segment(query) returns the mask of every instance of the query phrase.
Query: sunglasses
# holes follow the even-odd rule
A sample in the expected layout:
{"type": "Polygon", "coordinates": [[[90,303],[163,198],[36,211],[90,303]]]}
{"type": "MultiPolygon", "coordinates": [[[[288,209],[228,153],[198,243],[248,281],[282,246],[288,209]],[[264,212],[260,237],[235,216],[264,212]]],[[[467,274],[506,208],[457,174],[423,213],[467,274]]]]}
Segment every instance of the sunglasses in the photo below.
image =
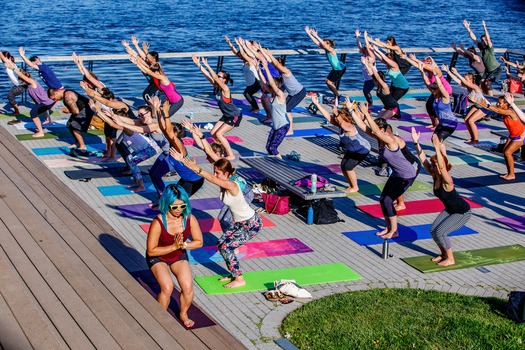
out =
{"type": "Polygon", "coordinates": [[[188,204],[183,204],[177,205],[171,204],[173,205],[169,205],[169,210],[171,211],[180,209],[182,210],[186,209],[187,205],[188,204]]]}
{"type": "Polygon", "coordinates": [[[218,75],[219,78],[221,78],[225,79],[226,77],[223,75],[218,75]]]}
{"type": "Polygon", "coordinates": [[[144,112],[146,113],[138,113],[139,118],[140,117],[143,117],[147,115],[149,112],[144,112]]]}

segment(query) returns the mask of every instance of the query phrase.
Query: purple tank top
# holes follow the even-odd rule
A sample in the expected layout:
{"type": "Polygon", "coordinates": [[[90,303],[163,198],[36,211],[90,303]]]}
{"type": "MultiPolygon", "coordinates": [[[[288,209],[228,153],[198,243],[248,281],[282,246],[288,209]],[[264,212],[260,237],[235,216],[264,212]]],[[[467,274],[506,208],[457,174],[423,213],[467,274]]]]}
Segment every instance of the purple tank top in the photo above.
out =
{"type": "Polygon", "coordinates": [[[396,176],[405,179],[410,179],[416,177],[416,171],[414,167],[405,157],[399,147],[394,151],[390,150],[386,147],[379,150],[379,155],[384,158],[393,171],[392,176],[396,176]]]}
{"type": "Polygon", "coordinates": [[[29,84],[27,90],[29,94],[35,102],[35,103],[40,104],[51,105],[55,103],[55,101],[54,101],[48,97],[46,90],[37,82],[36,81],[37,86],[38,87],[34,88],[30,85],[29,84]]]}

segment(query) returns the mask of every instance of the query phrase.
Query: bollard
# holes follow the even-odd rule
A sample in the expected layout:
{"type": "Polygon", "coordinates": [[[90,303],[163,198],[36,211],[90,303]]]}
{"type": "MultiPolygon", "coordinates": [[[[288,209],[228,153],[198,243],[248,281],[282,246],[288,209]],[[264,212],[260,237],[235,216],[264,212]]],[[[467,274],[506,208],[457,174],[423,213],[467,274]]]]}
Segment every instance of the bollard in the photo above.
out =
{"type": "Polygon", "coordinates": [[[382,248],[382,258],[386,260],[389,256],[389,244],[388,239],[384,239],[383,245],[382,248]]]}

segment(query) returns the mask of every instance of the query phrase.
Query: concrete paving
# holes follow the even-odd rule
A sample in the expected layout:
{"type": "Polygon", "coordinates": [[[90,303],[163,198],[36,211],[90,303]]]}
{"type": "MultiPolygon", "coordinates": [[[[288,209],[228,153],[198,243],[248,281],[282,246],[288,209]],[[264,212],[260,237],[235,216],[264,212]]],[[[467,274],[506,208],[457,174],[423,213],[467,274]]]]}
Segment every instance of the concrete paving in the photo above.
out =
{"type": "MultiPolygon", "coordinates": [[[[341,232],[377,229],[383,226],[383,220],[373,218],[356,209],[357,205],[378,203],[378,196],[358,196],[333,200],[343,222],[325,226],[309,225],[292,213],[284,216],[268,215],[277,226],[264,229],[253,241],[288,238],[297,238],[314,250],[309,253],[245,260],[240,261],[244,271],[257,271],[338,262],[344,263],[361,275],[362,279],[355,281],[306,286],[315,299],[336,293],[375,288],[419,288],[473,295],[505,298],[510,290],[525,290],[525,261],[508,264],[424,274],[404,263],[400,258],[435,253],[437,248],[431,239],[390,244],[391,258],[384,261],[381,257],[381,245],[360,246],[345,236],[341,232]]],[[[280,348],[272,341],[282,337],[277,328],[288,314],[308,301],[297,300],[287,305],[266,301],[262,291],[222,295],[208,295],[195,283],[195,303],[204,310],[251,349],[275,349],[280,348]]],[[[516,163],[517,180],[492,186],[456,189],[463,195],[483,205],[483,208],[473,210],[473,216],[467,225],[480,234],[452,237],[453,247],[458,251],[518,244],[525,245],[525,235],[493,220],[498,217],[525,214],[525,168],[523,163],[516,163]]],[[[64,175],[64,170],[74,170],[75,166],[50,168],[56,176],[77,193],[116,229],[136,250],[126,256],[126,268],[131,271],[147,268],[143,257],[146,245],[146,236],[138,224],[151,222],[151,218],[124,218],[117,209],[117,205],[147,203],[155,198],[151,195],[132,194],[121,196],[104,197],[96,187],[131,182],[130,177],[94,179],[88,182],[72,181],[64,175]]],[[[295,151],[301,154],[301,160],[321,165],[338,164],[341,159],[327,146],[337,143],[336,135],[318,137],[302,137],[286,138],[279,149],[283,155],[295,151]]],[[[257,117],[245,115],[240,127],[229,133],[245,141],[232,144],[232,148],[240,154],[264,153],[269,126],[257,122],[257,117]]],[[[456,179],[486,177],[491,180],[506,172],[502,156],[495,161],[455,165],[450,173],[456,179]]],[[[175,118],[180,118],[192,112],[196,122],[214,122],[220,117],[218,108],[206,102],[212,97],[205,95],[185,96],[185,105],[175,118]]],[[[484,150],[453,141],[469,139],[467,131],[456,131],[447,142],[449,155],[490,154],[484,150]]],[[[403,112],[414,114],[425,114],[423,97],[429,94],[424,90],[415,90],[411,96],[402,100],[405,105],[403,112]]],[[[387,178],[376,176],[372,166],[368,164],[356,168],[360,183],[382,184],[387,178]]],[[[319,128],[322,117],[314,118],[308,113],[296,113],[295,130],[319,128]]],[[[225,272],[225,263],[192,265],[193,276],[214,275],[225,272]]],[[[437,214],[401,216],[398,223],[407,226],[432,223],[437,214]]],[[[489,128],[480,130],[480,138],[498,143],[500,139],[489,131],[506,129],[500,121],[481,122],[489,128]]],[[[52,139],[21,141],[28,148],[59,146],[68,145],[67,140],[52,139]]],[[[218,197],[217,186],[206,184],[193,198],[207,198],[218,197]]],[[[434,198],[431,192],[406,192],[406,201],[434,198]]],[[[401,125],[428,125],[429,119],[416,119],[409,121],[391,121],[394,128],[401,125]]],[[[32,133],[6,124],[11,119],[1,115],[0,124],[13,134],[32,133]]],[[[345,186],[345,180],[341,173],[324,175],[333,185],[345,186]]],[[[205,245],[214,245],[219,233],[205,234],[205,245]]],[[[73,159],[65,155],[38,156],[43,162],[55,159],[73,159]]],[[[200,218],[217,216],[218,209],[195,213],[200,218]]],[[[201,150],[188,146],[189,156],[202,156],[201,150]]],[[[423,171],[417,179],[431,184],[431,177],[423,171]]],[[[422,143],[425,150],[430,154],[431,145],[429,141],[422,143]]],[[[344,95],[361,96],[359,91],[346,91],[344,95]]],[[[245,165],[237,159],[234,164],[241,170],[245,165]]],[[[53,119],[63,119],[59,112],[53,112],[53,119]]],[[[21,108],[27,116],[30,105],[21,108]]],[[[99,165],[78,164],[83,167],[99,167],[99,165]]],[[[307,107],[309,103],[305,100],[300,106],[307,107]]]]}

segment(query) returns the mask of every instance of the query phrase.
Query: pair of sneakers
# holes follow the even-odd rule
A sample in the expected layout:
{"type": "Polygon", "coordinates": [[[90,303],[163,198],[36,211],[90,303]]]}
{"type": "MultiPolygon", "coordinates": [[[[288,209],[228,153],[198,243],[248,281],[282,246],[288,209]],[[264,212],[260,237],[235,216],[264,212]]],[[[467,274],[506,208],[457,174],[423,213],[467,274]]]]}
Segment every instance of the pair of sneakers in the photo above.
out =
{"type": "Polygon", "coordinates": [[[89,150],[84,150],[77,148],[72,148],[70,151],[70,156],[75,157],[92,157],[96,156],[96,153],[88,151],[89,150]]]}

